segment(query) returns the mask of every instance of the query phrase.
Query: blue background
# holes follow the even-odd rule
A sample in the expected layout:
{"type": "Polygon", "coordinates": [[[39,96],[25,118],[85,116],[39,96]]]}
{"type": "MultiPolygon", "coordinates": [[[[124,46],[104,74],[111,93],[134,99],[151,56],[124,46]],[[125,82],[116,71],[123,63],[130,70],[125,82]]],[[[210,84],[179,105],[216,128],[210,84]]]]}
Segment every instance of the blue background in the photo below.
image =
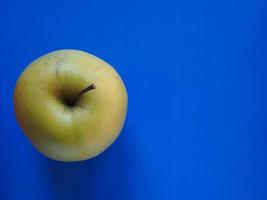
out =
{"type": "Polygon", "coordinates": [[[122,0],[54,1],[7,1],[1,0],[0,5],[0,154],[0,200],[32,199],[45,200],[115,199],[140,200],[233,200],[267,200],[267,126],[266,81],[267,69],[267,3],[263,0],[227,0],[223,1],[201,0],[146,0],[126,1],[122,0]],[[72,163],[62,163],[45,158],[34,149],[19,128],[14,115],[12,99],[16,80],[25,67],[34,59],[50,51],[63,48],[82,49],[98,56],[110,63],[118,70],[125,82],[129,95],[129,110],[125,126],[120,137],[110,148],[98,157],[84,162],[72,163]]]}

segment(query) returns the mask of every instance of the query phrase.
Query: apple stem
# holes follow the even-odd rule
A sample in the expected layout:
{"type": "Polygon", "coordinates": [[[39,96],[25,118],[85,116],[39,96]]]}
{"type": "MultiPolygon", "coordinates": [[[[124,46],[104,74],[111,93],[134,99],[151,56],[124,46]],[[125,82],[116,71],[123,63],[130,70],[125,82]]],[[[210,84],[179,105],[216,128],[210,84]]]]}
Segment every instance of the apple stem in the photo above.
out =
{"type": "Polygon", "coordinates": [[[72,106],[76,103],[80,96],[87,92],[91,90],[96,89],[96,86],[93,84],[92,84],[87,87],[83,89],[79,92],[75,94],[72,96],[71,97],[68,102],[69,102],[69,105],[72,106]]]}

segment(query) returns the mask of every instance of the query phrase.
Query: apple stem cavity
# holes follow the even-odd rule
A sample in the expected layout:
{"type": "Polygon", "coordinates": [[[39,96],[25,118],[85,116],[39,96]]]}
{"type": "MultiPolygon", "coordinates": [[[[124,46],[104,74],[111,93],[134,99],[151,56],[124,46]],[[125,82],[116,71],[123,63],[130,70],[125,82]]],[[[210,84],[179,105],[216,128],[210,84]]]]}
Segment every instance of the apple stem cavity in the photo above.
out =
{"type": "Polygon", "coordinates": [[[96,88],[95,84],[92,84],[87,87],[83,89],[69,98],[68,103],[69,106],[74,106],[80,97],[81,96],[87,92],[91,90],[96,89],[96,88]]]}

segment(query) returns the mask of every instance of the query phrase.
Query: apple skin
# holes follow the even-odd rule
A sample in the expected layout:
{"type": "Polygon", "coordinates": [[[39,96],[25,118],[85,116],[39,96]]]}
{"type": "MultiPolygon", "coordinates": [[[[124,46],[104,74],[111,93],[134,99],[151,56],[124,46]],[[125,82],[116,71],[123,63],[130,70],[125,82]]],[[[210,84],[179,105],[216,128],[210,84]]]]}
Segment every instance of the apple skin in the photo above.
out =
{"type": "Polygon", "coordinates": [[[124,123],[127,111],[127,92],[124,84],[118,73],[108,64],[102,60],[88,53],[78,50],[58,50],[47,54],[35,60],[26,68],[17,81],[14,93],[14,105],[17,121],[24,132],[36,149],[43,154],[51,159],[63,161],[79,161],[88,159],[96,156],[102,152],[113,143],[120,133],[124,123]],[[96,88],[81,95],[73,106],[67,105],[66,100],[91,84],[94,84],[96,88]]]}

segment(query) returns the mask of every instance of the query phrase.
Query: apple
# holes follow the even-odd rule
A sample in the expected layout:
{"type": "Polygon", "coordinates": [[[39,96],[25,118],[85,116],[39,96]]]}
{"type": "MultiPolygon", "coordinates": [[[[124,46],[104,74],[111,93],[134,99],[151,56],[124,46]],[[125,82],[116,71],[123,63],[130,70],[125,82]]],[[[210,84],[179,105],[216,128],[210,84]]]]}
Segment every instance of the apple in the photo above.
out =
{"type": "Polygon", "coordinates": [[[20,76],[16,84],[14,94],[14,106],[17,120],[20,126],[35,148],[48,157],[55,160],[66,161],[79,161],[88,159],[98,155],[111,145],[118,136],[121,131],[125,120],[127,109],[127,92],[124,84],[118,73],[107,63],[97,57],[83,51],[77,50],[57,50],[40,57],[31,63],[20,76]]]}

